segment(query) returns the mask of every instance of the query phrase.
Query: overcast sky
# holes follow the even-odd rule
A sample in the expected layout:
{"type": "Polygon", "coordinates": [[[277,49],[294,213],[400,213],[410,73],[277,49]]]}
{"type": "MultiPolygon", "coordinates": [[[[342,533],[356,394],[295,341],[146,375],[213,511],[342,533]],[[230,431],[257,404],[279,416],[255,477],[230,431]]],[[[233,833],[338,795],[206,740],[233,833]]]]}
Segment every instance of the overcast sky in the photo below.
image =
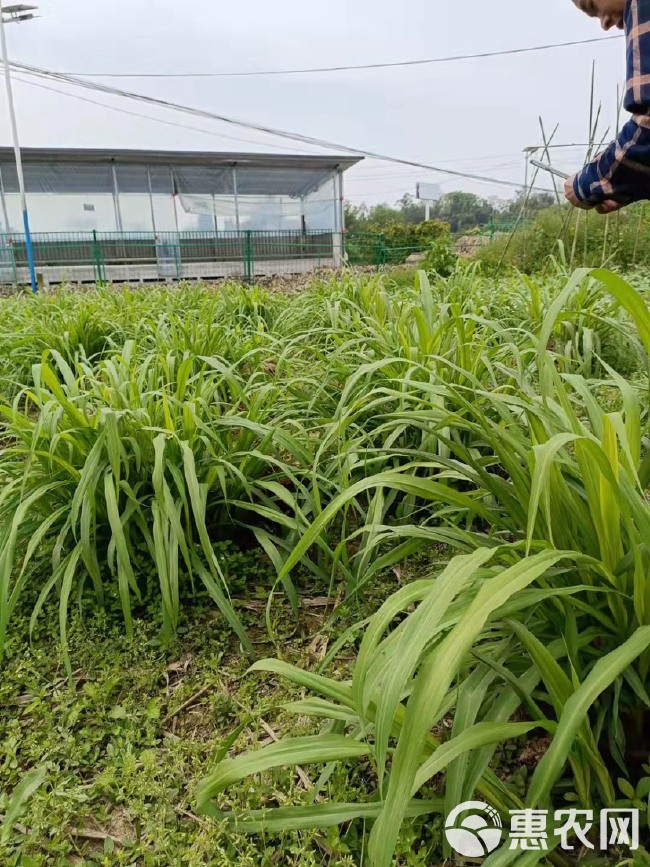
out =
{"type": "MultiPolygon", "coordinates": [[[[569,0],[433,0],[331,0],[319,3],[296,0],[231,2],[160,0],[40,0],[41,19],[7,28],[11,59],[66,72],[215,72],[370,63],[492,51],[602,36],[597,23],[578,12],[569,0]]],[[[127,78],[109,81],[116,86],[360,148],[519,182],[524,176],[523,147],[540,142],[539,116],[548,130],[559,124],[556,142],[587,141],[591,66],[596,61],[597,96],[603,105],[603,129],[616,123],[617,86],[624,81],[624,43],[619,41],[512,56],[416,67],[297,76],[167,80],[127,78]]],[[[177,123],[203,127],[205,133],[164,125],[18,82],[14,83],[22,144],[28,146],[284,151],[313,149],[251,132],[57,84],[52,87],[116,107],[177,123]]],[[[488,196],[508,196],[508,190],[368,160],[346,176],[346,193],[353,202],[395,201],[405,191],[413,192],[417,181],[442,182],[441,190],[466,189],[488,196]]],[[[4,90],[0,89],[0,144],[10,145],[4,90]]],[[[556,157],[558,167],[579,167],[584,148],[556,157]]]]}

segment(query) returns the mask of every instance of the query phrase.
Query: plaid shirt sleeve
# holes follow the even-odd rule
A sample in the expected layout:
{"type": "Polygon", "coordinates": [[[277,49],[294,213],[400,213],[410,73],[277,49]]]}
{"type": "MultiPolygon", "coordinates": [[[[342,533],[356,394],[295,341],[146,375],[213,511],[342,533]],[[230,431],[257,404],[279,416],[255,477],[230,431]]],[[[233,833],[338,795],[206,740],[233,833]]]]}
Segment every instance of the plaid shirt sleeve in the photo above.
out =
{"type": "Polygon", "coordinates": [[[625,11],[625,30],[627,46],[627,76],[624,106],[633,116],[625,125],[616,140],[609,145],[607,149],[573,178],[573,187],[576,199],[594,207],[609,198],[623,204],[650,198],[650,0],[627,0],[625,11]]]}

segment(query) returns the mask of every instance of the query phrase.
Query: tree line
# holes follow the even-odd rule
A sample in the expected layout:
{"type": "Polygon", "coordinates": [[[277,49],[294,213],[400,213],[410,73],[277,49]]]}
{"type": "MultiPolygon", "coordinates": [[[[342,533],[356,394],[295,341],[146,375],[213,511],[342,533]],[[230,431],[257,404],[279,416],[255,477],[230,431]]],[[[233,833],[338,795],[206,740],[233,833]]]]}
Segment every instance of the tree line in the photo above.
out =
{"type": "MultiPolygon", "coordinates": [[[[446,223],[452,234],[462,234],[491,225],[496,227],[505,226],[517,220],[525,203],[525,217],[529,218],[556,203],[555,195],[548,193],[530,194],[524,204],[525,191],[521,191],[510,200],[486,199],[472,193],[460,191],[451,191],[430,204],[430,220],[446,223]]],[[[391,227],[420,224],[425,221],[425,204],[406,192],[393,206],[385,203],[370,206],[366,204],[354,205],[348,202],[345,208],[346,228],[349,233],[382,233],[391,227]]]]}

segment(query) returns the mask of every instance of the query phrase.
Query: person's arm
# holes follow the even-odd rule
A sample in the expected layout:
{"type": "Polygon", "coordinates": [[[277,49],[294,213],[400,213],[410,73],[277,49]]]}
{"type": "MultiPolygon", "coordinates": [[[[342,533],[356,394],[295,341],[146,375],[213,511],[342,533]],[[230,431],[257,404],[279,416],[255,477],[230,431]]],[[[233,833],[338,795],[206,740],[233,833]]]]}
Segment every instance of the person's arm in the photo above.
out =
{"type": "Polygon", "coordinates": [[[608,146],[606,150],[569,181],[568,198],[577,206],[596,207],[609,200],[624,205],[643,199],[650,199],[650,116],[640,116],[634,118],[624,126],[617,140],[608,146]]]}
{"type": "Polygon", "coordinates": [[[623,205],[643,199],[650,199],[650,0],[628,0],[625,15],[625,29],[627,45],[627,77],[625,101],[625,108],[633,114],[632,119],[625,124],[616,141],[612,142],[603,153],[566,183],[567,198],[576,206],[590,208],[609,203],[614,207],[605,206],[604,210],[614,210],[617,204],[623,205]]]}

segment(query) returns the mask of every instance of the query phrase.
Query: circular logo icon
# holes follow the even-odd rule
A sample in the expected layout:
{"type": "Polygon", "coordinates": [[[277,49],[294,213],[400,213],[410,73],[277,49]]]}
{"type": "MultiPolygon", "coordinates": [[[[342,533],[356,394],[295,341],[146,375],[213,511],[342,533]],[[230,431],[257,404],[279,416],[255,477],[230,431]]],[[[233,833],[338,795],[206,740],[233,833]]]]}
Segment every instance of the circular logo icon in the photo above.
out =
{"type": "Polygon", "coordinates": [[[485,857],[497,848],[500,843],[502,835],[502,825],[498,812],[486,803],[478,801],[467,801],[453,809],[446,819],[445,828],[446,837],[451,847],[460,855],[471,858],[485,857]]]}

